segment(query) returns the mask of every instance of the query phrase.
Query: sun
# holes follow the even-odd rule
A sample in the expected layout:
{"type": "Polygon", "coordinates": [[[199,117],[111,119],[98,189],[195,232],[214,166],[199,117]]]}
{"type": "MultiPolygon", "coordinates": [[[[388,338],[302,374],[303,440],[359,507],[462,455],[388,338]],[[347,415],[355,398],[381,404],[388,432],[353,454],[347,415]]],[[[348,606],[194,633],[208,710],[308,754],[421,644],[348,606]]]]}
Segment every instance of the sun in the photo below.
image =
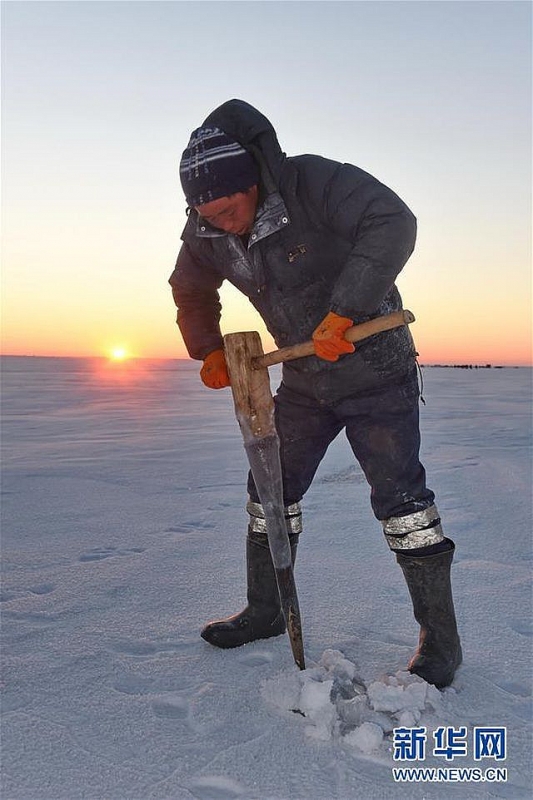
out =
{"type": "Polygon", "coordinates": [[[110,350],[109,354],[110,360],[119,362],[127,360],[130,356],[126,348],[122,346],[115,346],[110,350]]]}

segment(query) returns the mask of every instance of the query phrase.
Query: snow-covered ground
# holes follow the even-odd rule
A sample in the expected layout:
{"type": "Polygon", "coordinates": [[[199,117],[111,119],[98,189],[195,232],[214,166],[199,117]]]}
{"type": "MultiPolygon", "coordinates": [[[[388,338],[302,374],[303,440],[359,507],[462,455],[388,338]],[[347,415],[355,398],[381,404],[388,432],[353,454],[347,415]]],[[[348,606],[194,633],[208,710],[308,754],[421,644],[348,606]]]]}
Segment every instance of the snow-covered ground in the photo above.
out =
{"type": "Polygon", "coordinates": [[[110,365],[100,360],[4,358],[2,551],[3,731],[1,750],[4,800],[337,800],[384,798],[525,798],[531,796],[531,610],[531,371],[527,369],[423,369],[427,405],[422,408],[423,456],[448,535],[458,543],[452,577],[465,659],[453,685],[442,693],[402,671],[416,644],[417,632],[403,578],[370,511],[366,484],[342,436],[332,445],[304,502],[304,523],[296,573],[304,625],[307,671],[296,670],[286,636],[220,652],[200,639],[198,631],[207,619],[239,610],[244,602],[245,456],[229,391],[210,392],[199,383],[197,363],[160,361],[110,365]],[[450,782],[394,783],[392,768],[401,766],[447,768],[450,782]],[[397,759],[400,726],[409,732],[426,728],[425,752],[414,762],[397,759]],[[506,760],[496,746],[474,751],[474,730],[495,727],[500,748],[506,727],[506,760]],[[477,768],[485,778],[505,767],[508,781],[451,782],[461,768],[477,768]],[[438,747],[454,744],[448,760],[438,747]]]}

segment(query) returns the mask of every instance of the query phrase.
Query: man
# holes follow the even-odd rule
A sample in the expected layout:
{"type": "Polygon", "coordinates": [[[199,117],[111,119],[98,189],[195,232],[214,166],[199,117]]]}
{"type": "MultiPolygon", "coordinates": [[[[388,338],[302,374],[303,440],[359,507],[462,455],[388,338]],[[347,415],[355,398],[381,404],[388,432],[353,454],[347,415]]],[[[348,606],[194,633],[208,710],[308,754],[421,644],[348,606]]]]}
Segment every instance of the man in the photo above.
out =
{"type": "MultiPolygon", "coordinates": [[[[272,125],[258,110],[240,100],[230,100],[212,112],[191,137],[180,164],[180,178],[189,209],[176,266],[170,280],[178,313],[178,323],[191,358],[204,361],[200,374],[205,385],[214,389],[230,386],[221,336],[219,287],[226,278],[251,300],[280,348],[313,338],[316,354],[284,364],[282,381],[275,398],[276,425],[280,439],[287,525],[294,560],[302,526],[300,504],[331,441],[343,429],[370,485],[372,508],[403,571],[421,630],[418,650],[408,668],[439,688],[449,685],[462,658],[451,593],[450,570],[455,544],[443,535],[439,515],[419,457],[418,386],[413,342],[406,326],[370,337],[355,348],[343,338],[348,327],[401,308],[401,297],[393,282],[413,251],[416,232],[416,219],[396,194],[360,168],[312,155],[288,157],[282,152],[272,125]]],[[[217,647],[229,648],[282,633],[285,629],[266,533],[264,514],[251,473],[248,480],[247,607],[233,617],[209,623],[201,633],[204,639],[217,647]]]]}

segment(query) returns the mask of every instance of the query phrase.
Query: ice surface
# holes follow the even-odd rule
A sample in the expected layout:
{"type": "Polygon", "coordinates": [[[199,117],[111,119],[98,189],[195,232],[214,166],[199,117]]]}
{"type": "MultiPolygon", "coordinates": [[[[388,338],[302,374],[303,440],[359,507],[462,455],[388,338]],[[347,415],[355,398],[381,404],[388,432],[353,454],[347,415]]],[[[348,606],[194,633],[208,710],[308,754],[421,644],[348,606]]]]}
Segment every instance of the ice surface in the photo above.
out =
{"type": "MultiPolygon", "coordinates": [[[[523,798],[531,796],[531,459],[531,371],[425,369],[426,406],[422,408],[423,457],[447,532],[458,544],[452,578],[465,659],[452,687],[440,693],[404,671],[418,635],[403,578],[370,511],[367,485],[342,435],[333,443],[304,502],[304,526],[296,569],[308,667],[304,673],[295,668],[286,635],[231,651],[219,651],[202,641],[198,632],[206,620],[239,610],[245,601],[244,564],[246,458],[229,391],[206,391],[192,362],[141,362],[112,366],[100,361],[8,358],[3,360],[2,611],[2,797],[8,800],[360,800],[417,798],[523,798]],[[507,783],[393,783],[392,728],[417,725],[433,730],[440,726],[507,726],[507,783]]],[[[480,766],[469,752],[458,766],[480,766]]],[[[443,766],[433,755],[424,763],[443,766]]]]}

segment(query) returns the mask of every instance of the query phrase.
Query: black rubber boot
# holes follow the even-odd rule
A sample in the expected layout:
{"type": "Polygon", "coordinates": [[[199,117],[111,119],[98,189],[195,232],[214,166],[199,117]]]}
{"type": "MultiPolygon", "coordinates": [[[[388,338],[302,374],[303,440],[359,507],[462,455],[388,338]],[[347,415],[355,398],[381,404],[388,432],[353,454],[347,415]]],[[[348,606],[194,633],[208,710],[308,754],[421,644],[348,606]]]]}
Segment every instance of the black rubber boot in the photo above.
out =
{"type": "Polygon", "coordinates": [[[425,556],[411,556],[401,553],[396,553],[398,563],[402,569],[411,596],[415,618],[420,625],[419,649],[408,665],[408,670],[440,689],[450,685],[453,680],[456,669],[462,663],[462,653],[457,628],[451,589],[450,571],[455,547],[452,541],[447,539],[452,547],[447,551],[425,556]]]}
{"type": "MultiPolygon", "coordinates": [[[[277,583],[266,534],[249,531],[246,546],[247,568],[247,596],[248,604],[242,612],[228,618],[209,622],[201,632],[202,638],[211,644],[220,648],[235,648],[258,639],[265,639],[282,634],[287,630],[281,608],[277,583]]],[[[292,533],[289,537],[291,546],[292,562],[294,566],[299,535],[292,533]]]]}

